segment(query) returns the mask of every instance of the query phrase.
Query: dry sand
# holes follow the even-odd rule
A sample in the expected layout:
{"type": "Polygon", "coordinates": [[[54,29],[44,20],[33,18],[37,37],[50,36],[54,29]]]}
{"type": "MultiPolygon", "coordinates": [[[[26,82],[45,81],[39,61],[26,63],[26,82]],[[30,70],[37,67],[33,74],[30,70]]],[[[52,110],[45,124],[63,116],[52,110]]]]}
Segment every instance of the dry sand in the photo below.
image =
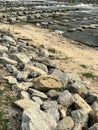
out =
{"type": "MultiPolygon", "coordinates": [[[[95,77],[96,75],[95,81],[91,81],[94,82],[93,85],[97,85],[98,79],[98,48],[94,48],[90,47],[87,46],[69,39],[59,35],[52,31],[48,29],[43,29],[30,25],[13,25],[1,24],[0,27],[5,27],[3,28],[9,29],[16,34],[17,37],[22,37],[30,39],[32,39],[31,45],[32,44],[38,46],[42,44],[46,46],[46,48],[51,48],[49,47],[55,48],[56,52],[56,53],[51,54],[54,55],[58,58],[53,61],[57,64],[57,67],[66,72],[77,72],[81,77],[82,73],[92,72],[95,77]],[[80,66],[83,65],[87,66],[87,68],[84,68],[80,66]]],[[[89,80],[91,80],[90,78],[89,80]]]]}

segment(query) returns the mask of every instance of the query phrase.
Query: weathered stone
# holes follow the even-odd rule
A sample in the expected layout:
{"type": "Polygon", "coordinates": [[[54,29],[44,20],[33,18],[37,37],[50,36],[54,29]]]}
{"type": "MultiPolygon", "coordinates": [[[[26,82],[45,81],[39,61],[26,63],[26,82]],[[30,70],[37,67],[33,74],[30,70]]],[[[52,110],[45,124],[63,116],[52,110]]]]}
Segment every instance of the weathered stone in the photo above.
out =
{"type": "Polygon", "coordinates": [[[11,76],[5,76],[7,77],[3,77],[3,79],[7,80],[9,84],[17,84],[18,83],[16,78],[15,78],[11,76]]]}
{"type": "Polygon", "coordinates": [[[12,58],[18,62],[21,62],[25,64],[29,63],[30,61],[29,57],[25,54],[23,53],[15,53],[11,55],[12,58]]]}
{"type": "Polygon", "coordinates": [[[22,99],[15,101],[15,104],[21,108],[23,109],[34,108],[35,107],[37,109],[41,108],[39,107],[41,106],[37,103],[31,100],[25,99],[22,99]]]}
{"type": "Polygon", "coordinates": [[[72,97],[74,98],[74,102],[77,106],[77,107],[82,109],[86,112],[88,113],[93,109],[89,106],[91,105],[88,105],[84,99],[77,94],[76,94],[72,97]]]}
{"type": "Polygon", "coordinates": [[[55,90],[50,90],[50,92],[49,90],[47,94],[50,98],[54,99],[58,99],[57,98],[60,94],[60,92],[58,92],[55,90]]]}
{"type": "Polygon", "coordinates": [[[21,97],[22,99],[26,99],[29,100],[30,99],[30,95],[25,91],[21,91],[21,97]]]}
{"type": "Polygon", "coordinates": [[[69,83],[73,83],[77,81],[81,81],[81,79],[77,73],[70,73],[66,74],[66,81],[67,79],[69,83]]]}
{"type": "Polygon", "coordinates": [[[56,128],[57,124],[54,118],[50,115],[49,114],[42,111],[33,107],[33,108],[25,110],[23,113],[22,120],[22,130],[52,130],[56,128]]]}
{"type": "Polygon", "coordinates": [[[43,109],[46,110],[47,110],[51,108],[57,108],[58,106],[57,105],[57,101],[45,101],[42,106],[43,109]]]}
{"type": "Polygon", "coordinates": [[[98,101],[97,101],[93,103],[91,107],[93,107],[91,108],[97,112],[98,110],[98,101]]]}
{"type": "Polygon", "coordinates": [[[16,45],[16,42],[12,37],[8,36],[3,36],[3,40],[9,43],[11,44],[9,45],[16,45]]]}
{"type": "Polygon", "coordinates": [[[68,90],[66,90],[60,94],[58,98],[58,103],[62,104],[63,106],[68,107],[74,102],[74,100],[71,94],[68,90]]]}
{"type": "Polygon", "coordinates": [[[39,47],[39,55],[45,57],[49,57],[49,54],[48,50],[45,49],[43,45],[39,47]]]}
{"type": "Polygon", "coordinates": [[[15,65],[16,66],[17,65],[17,61],[11,59],[7,57],[0,57],[0,62],[6,65],[7,64],[15,65]]]}
{"type": "Polygon", "coordinates": [[[66,117],[60,121],[58,122],[57,127],[55,130],[72,130],[73,126],[74,126],[74,122],[71,117],[68,116],[66,117]]]}
{"type": "Polygon", "coordinates": [[[62,83],[59,79],[52,77],[54,76],[47,75],[45,76],[41,76],[37,78],[35,78],[34,83],[34,88],[39,90],[42,91],[47,91],[51,89],[61,89],[62,87],[62,83]]]}
{"type": "Polygon", "coordinates": [[[3,53],[8,51],[8,48],[4,46],[0,45],[0,53],[3,53]]]}
{"type": "Polygon", "coordinates": [[[41,98],[42,99],[47,99],[48,98],[47,95],[44,94],[44,93],[34,89],[30,88],[29,87],[28,91],[31,95],[32,96],[36,96],[41,98]]]}
{"type": "Polygon", "coordinates": [[[17,78],[17,80],[22,81],[26,81],[28,77],[29,72],[25,71],[18,71],[17,78]]]}
{"type": "Polygon", "coordinates": [[[71,85],[68,86],[68,90],[72,93],[77,93],[82,96],[86,95],[87,94],[87,90],[85,86],[80,82],[82,81],[76,81],[76,82],[71,84],[71,85]]]}
{"type": "Polygon", "coordinates": [[[88,120],[88,116],[87,112],[83,111],[85,110],[79,109],[78,110],[72,111],[71,116],[72,114],[73,121],[74,119],[75,124],[79,123],[83,126],[81,127],[87,127],[88,120]]]}
{"type": "Polygon", "coordinates": [[[51,115],[51,116],[55,118],[56,121],[59,121],[60,117],[60,114],[57,108],[53,107],[54,108],[48,108],[50,109],[46,110],[47,113],[51,115]]]}
{"type": "Polygon", "coordinates": [[[13,75],[17,75],[17,71],[18,71],[16,67],[10,64],[6,64],[6,67],[9,72],[15,74],[13,75]]]}
{"type": "Polygon", "coordinates": [[[59,107],[60,117],[62,119],[66,117],[67,113],[67,109],[64,107],[59,107]]]}
{"type": "Polygon", "coordinates": [[[29,82],[21,82],[23,83],[19,83],[16,85],[16,89],[17,88],[21,90],[27,90],[28,88],[33,86],[33,83],[29,82]]]}
{"type": "Polygon", "coordinates": [[[82,130],[82,125],[80,123],[76,123],[78,124],[75,124],[72,130],[82,130]]]}
{"type": "Polygon", "coordinates": [[[87,130],[98,130],[98,123],[95,124],[91,127],[87,130]]]}
{"type": "Polygon", "coordinates": [[[53,73],[51,75],[55,76],[62,80],[63,84],[65,85],[63,86],[67,86],[68,80],[66,80],[66,74],[63,72],[59,70],[55,69],[54,69],[53,73]]]}
{"type": "Polygon", "coordinates": [[[89,92],[88,92],[85,97],[86,102],[90,104],[91,104],[97,100],[98,98],[98,94],[97,93],[89,92]]]}
{"type": "Polygon", "coordinates": [[[89,114],[88,127],[90,127],[94,124],[98,122],[98,111],[92,110],[89,114]]]}
{"type": "Polygon", "coordinates": [[[48,73],[48,69],[47,66],[41,63],[35,62],[34,65],[47,73],[48,73]]]}
{"type": "Polygon", "coordinates": [[[28,65],[25,67],[25,70],[33,72],[31,71],[33,71],[37,72],[42,75],[46,75],[47,73],[41,69],[37,67],[28,65]]]}
{"type": "Polygon", "coordinates": [[[39,104],[40,105],[44,104],[43,103],[43,101],[38,97],[34,97],[36,96],[32,97],[32,100],[39,104]]]}

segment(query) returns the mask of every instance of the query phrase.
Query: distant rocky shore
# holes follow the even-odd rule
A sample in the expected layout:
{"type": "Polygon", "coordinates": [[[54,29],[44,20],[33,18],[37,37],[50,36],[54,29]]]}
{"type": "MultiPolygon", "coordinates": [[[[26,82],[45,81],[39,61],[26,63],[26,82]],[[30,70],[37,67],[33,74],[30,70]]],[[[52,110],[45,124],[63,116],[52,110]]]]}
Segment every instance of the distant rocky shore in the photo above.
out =
{"type": "Polygon", "coordinates": [[[7,2],[3,1],[0,4],[0,21],[1,23],[16,24],[25,24],[27,23],[32,24],[38,27],[47,28],[54,30],[58,30],[62,31],[63,35],[64,36],[69,38],[80,42],[89,46],[96,47],[98,47],[98,14],[98,6],[96,5],[91,4],[91,0],[90,2],[85,1],[83,4],[82,1],[71,1],[67,2],[63,1],[56,1],[58,0],[52,1],[46,1],[42,0],[36,1],[37,0],[34,1],[5,1],[7,2]]]}
{"type": "Polygon", "coordinates": [[[94,93],[89,89],[90,85],[90,82],[86,81],[82,81],[78,74],[74,73],[65,73],[55,66],[57,65],[53,63],[53,59],[56,57],[54,57],[48,52],[53,51],[54,51],[53,48],[46,49],[44,45],[40,45],[39,47],[33,46],[35,45],[29,43],[28,39],[17,38],[10,32],[6,30],[2,29],[0,29],[0,65],[3,65],[3,68],[6,68],[6,70],[9,74],[1,78],[4,80],[11,86],[12,90],[18,93],[18,100],[15,101],[15,105],[20,109],[23,111],[21,126],[20,130],[76,130],[97,130],[98,128],[98,92],[94,93]]]}

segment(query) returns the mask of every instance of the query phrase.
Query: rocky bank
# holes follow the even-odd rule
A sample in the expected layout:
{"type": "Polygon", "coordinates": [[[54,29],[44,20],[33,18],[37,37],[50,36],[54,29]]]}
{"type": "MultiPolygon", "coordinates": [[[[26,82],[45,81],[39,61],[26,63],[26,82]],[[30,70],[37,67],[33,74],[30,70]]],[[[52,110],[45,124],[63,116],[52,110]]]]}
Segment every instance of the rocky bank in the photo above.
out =
{"type": "MultiPolygon", "coordinates": [[[[10,86],[11,92],[14,92],[14,97],[19,96],[14,101],[14,108],[18,108],[22,113],[21,120],[18,119],[18,115],[14,120],[20,120],[19,121],[21,125],[18,129],[23,130],[98,130],[98,95],[97,88],[95,92],[91,90],[90,82],[86,80],[82,80],[80,76],[76,72],[66,73],[61,70],[57,66],[53,61],[53,59],[58,58],[53,55],[56,51],[51,47],[47,49],[44,44],[37,46],[33,44],[30,44],[30,39],[26,38],[18,37],[10,31],[0,28],[0,65],[2,66],[2,70],[7,73],[1,75],[0,80],[4,81],[10,86]]],[[[1,130],[5,130],[1,123],[1,130]]],[[[16,130],[17,128],[13,127],[12,130],[16,130]]],[[[0,84],[0,90],[2,90],[2,86],[0,84]]],[[[10,97],[10,92],[9,95],[10,97]]],[[[19,116],[19,111],[18,114],[19,116]]]]}

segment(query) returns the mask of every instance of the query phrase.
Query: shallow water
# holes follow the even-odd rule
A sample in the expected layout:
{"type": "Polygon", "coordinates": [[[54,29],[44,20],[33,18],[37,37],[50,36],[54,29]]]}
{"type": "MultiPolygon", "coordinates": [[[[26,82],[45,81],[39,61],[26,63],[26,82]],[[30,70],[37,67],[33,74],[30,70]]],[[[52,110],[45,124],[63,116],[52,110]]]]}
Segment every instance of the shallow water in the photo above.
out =
{"type": "MultiPolygon", "coordinates": [[[[32,6],[34,6],[34,10],[35,10],[37,15],[41,15],[40,19],[39,17],[31,19],[29,22],[34,24],[39,22],[42,27],[46,27],[50,28],[54,30],[61,30],[64,32],[64,36],[68,37],[75,40],[90,46],[97,46],[98,48],[98,5],[94,4],[75,3],[61,2],[46,0],[48,1],[44,0],[42,3],[42,0],[39,0],[39,2],[26,1],[22,0],[24,1],[18,1],[18,3],[25,3],[24,4],[26,8],[26,5],[29,5],[29,9],[28,12],[31,11],[32,11],[32,6]],[[48,24],[48,26],[43,24],[42,25],[42,21],[43,23],[47,22],[48,24]],[[53,14],[54,14],[58,15],[54,17],[53,14]],[[47,16],[43,16],[47,14],[49,15],[47,16]]],[[[14,11],[11,13],[14,14],[14,11]]],[[[11,15],[14,16],[15,18],[15,15],[11,15]]],[[[20,4],[21,7],[22,4],[20,4]]],[[[22,10],[19,11],[22,12],[22,10]]]]}

